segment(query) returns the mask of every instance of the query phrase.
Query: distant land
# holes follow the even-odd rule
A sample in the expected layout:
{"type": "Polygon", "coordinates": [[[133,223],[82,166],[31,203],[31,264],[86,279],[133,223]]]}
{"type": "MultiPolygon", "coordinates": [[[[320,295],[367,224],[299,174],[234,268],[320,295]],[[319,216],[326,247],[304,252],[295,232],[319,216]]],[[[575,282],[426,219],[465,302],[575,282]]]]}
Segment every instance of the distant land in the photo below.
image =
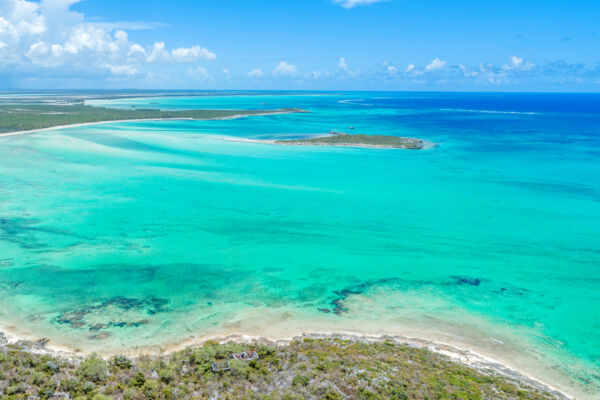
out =
{"type": "Polygon", "coordinates": [[[285,140],[276,140],[275,143],[282,145],[312,145],[335,146],[366,147],[389,148],[414,149],[424,149],[424,141],[420,139],[387,135],[348,134],[333,132],[331,135],[314,138],[285,140]]]}
{"type": "Polygon", "coordinates": [[[278,140],[230,138],[225,139],[229,141],[272,144],[278,145],[299,146],[325,146],[348,147],[375,148],[385,148],[404,149],[419,150],[429,148],[435,145],[421,139],[389,135],[348,134],[337,132],[330,132],[329,134],[317,137],[307,138],[278,140]]]}
{"type": "Polygon", "coordinates": [[[52,104],[0,104],[0,134],[12,134],[20,132],[33,132],[38,130],[59,127],[94,123],[139,120],[185,119],[204,120],[234,118],[253,115],[266,115],[301,112],[307,112],[296,108],[289,108],[269,110],[211,110],[201,109],[168,111],[156,109],[125,109],[98,107],[86,105],[82,103],[52,104]]]}
{"type": "MultiPolygon", "coordinates": [[[[207,109],[175,110],[147,109],[138,109],[134,108],[126,109],[92,106],[84,103],[81,98],[74,99],[64,98],[46,98],[41,100],[28,97],[25,103],[22,98],[15,102],[11,101],[0,105],[0,136],[6,136],[24,133],[31,133],[42,130],[72,126],[77,126],[107,122],[117,122],[147,120],[166,120],[179,119],[202,120],[230,119],[251,116],[310,112],[299,108],[284,108],[268,110],[229,110],[207,109]]],[[[423,149],[427,146],[422,139],[387,135],[349,134],[332,131],[327,135],[309,138],[278,140],[248,140],[240,139],[235,141],[261,142],[280,145],[307,145],[353,147],[411,149],[423,149]]]]}

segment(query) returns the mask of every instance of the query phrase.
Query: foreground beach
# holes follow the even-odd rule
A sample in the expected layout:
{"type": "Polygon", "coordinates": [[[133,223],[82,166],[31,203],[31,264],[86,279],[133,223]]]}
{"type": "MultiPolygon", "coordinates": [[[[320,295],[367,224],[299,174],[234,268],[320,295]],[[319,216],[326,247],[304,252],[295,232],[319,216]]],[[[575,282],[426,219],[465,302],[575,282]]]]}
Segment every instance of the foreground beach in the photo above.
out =
{"type": "Polygon", "coordinates": [[[71,353],[50,350],[45,341],[31,342],[8,340],[0,334],[0,384],[5,379],[4,394],[20,397],[36,392],[51,396],[82,395],[99,400],[104,395],[114,398],[220,398],[228,396],[238,399],[253,398],[257,395],[273,398],[306,399],[377,398],[421,399],[442,397],[512,399],[571,399],[565,394],[473,353],[438,344],[409,338],[356,336],[339,334],[321,335],[314,334],[282,340],[234,335],[206,340],[202,344],[167,353],[138,355],[134,357],[91,355],[84,359],[71,353]],[[33,373],[31,379],[8,383],[13,373],[11,364],[22,358],[30,360],[28,364],[33,373]],[[232,353],[256,351],[256,359],[249,361],[232,360],[232,353]]]}
{"type": "MultiPolygon", "coordinates": [[[[96,338],[88,340],[91,347],[75,347],[64,342],[50,341],[42,337],[0,327],[1,337],[5,344],[17,344],[27,351],[77,360],[96,354],[106,360],[122,355],[135,359],[147,357],[162,357],[201,347],[208,343],[235,343],[253,346],[258,343],[276,347],[286,346],[295,341],[309,339],[336,339],[371,344],[389,342],[422,350],[428,353],[436,354],[453,363],[470,368],[479,373],[508,380],[519,385],[550,394],[552,398],[569,399],[593,399],[589,394],[577,389],[555,371],[539,369],[540,365],[532,364],[524,358],[519,358],[518,348],[505,347],[499,339],[492,339],[487,345],[485,334],[462,331],[453,331],[441,324],[435,329],[393,327],[374,321],[352,324],[340,321],[346,328],[340,327],[340,323],[322,321],[307,321],[291,320],[284,316],[271,315],[268,310],[257,310],[244,319],[240,316],[231,326],[239,327],[221,329],[173,342],[161,342],[157,338],[155,345],[139,346],[113,346],[101,335],[92,335],[96,338]],[[315,327],[310,331],[303,331],[302,325],[315,327]],[[393,334],[401,331],[405,334],[393,334]],[[363,325],[370,325],[369,330],[363,325]],[[317,330],[319,324],[323,329],[317,330]]],[[[496,336],[508,341],[507,337],[496,336]]]]}

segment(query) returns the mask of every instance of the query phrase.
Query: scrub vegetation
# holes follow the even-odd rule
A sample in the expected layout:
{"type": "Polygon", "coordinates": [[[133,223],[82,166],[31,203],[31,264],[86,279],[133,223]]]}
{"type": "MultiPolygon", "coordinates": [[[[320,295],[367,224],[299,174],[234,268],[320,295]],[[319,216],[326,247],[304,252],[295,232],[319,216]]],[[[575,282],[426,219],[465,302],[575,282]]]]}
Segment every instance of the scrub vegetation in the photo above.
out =
{"type": "Polygon", "coordinates": [[[330,338],[297,340],[283,346],[207,342],[201,347],[191,348],[165,355],[134,357],[116,356],[106,360],[94,355],[84,358],[64,357],[31,350],[36,348],[34,344],[23,342],[0,347],[0,399],[37,399],[62,398],[98,400],[109,399],[283,399],[517,399],[554,399],[554,395],[525,385],[514,380],[464,366],[433,352],[391,342],[371,343],[330,338]],[[248,361],[232,360],[231,355],[248,349],[256,350],[261,359],[248,361]],[[230,368],[215,373],[212,368],[213,363],[230,368]]]}
{"type": "Polygon", "coordinates": [[[332,135],[314,138],[302,139],[284,140],[276,141],[277,144],[290,145],[315,145],[338,146],[371,147],[393,148],[412,149],[424,149],[424,143],[420,139],[385,135],[343,134],[338,133],[332,135]]]}
{"type": "Polygon", "coordinates": [[[143,119],[193,119],[202,120],[261,114],[301,112],[300,109],[255,110],[176,110],[172,111],[155,109],[122,109],[90,106],[82,103],[63,104],[0,104],[0,133],[34,130],[59,126],[96,122],[143,119]]]}

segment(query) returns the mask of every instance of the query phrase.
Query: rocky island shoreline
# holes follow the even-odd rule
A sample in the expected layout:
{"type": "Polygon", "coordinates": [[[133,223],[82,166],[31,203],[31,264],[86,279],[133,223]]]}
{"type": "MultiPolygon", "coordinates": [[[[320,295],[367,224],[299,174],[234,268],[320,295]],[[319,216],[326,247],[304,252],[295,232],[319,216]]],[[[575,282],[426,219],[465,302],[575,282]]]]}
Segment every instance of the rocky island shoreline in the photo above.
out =
{"type": "Polygon", "coordinates": [[[347,147],[370,148],[381,148],[398,149],[419,150],[428,149],[436,145],[421,139],[415,138],[387,135],[350,134],[332,131],[325,135],[310,138],[290,139],[278,139],[274,140],[258,139],[227,138],[226,140],[231,141],[254,143],[258,143],[293,146],[324,146],[347,147]]]}

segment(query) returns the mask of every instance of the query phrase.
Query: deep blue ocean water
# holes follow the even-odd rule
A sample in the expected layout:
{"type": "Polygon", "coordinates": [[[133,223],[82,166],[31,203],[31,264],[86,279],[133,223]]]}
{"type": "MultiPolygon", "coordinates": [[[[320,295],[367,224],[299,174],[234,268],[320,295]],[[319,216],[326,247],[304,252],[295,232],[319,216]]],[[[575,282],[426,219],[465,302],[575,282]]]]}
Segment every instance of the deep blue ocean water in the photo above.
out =
{"type": "Polygon", "coordinates": [[[364,93],[345,93],[143,98],[93,101],[89,103],[116,107],[252,109],[302,108],[312,112],[215,121],[138,121],[68,128],[0,139],[0,258],[14,258],[15,266],[0,268],[0,327],[87,350],[122,351],[139,346],[163,345],[214,334],[241,333],[281,337],[308,331],[345,331],[416,336],[470,348],[583,397],[593,398],[600,393],[600,113],[600,94],[364,93]],[[421,151],[274,145],[228,141],[232,138],[264,139],[305,137],[332,131],[413,136],[438,144],[434,148],[421,151]]]}

